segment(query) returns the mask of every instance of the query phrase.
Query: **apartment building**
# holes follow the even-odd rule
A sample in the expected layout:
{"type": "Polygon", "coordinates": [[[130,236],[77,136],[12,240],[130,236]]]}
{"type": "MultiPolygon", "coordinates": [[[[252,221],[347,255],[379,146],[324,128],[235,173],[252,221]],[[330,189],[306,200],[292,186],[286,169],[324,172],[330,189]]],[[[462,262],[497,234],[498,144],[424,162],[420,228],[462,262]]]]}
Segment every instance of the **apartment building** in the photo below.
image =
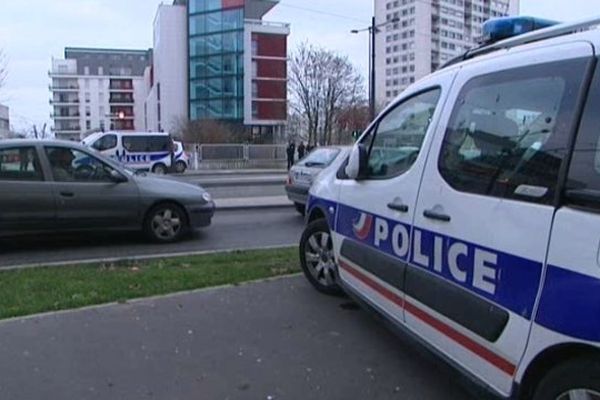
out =
{"type": "Polygon", "coordinates": [[[144,75],[146,69],[151,64],[152,50],[132,50],[77,48],[65,48],[64,59],[53,59],[49,75],[51,82],[49,87],[51,94],[50,103],[52,110],[51,115],[55,136],[60,139],[79,140],[91,132],[103,130],[144,130],[144,104],[147,97],[144,75]]]}
{"type": "Polygon", "coordinates": [[[9,137],[10,133],[9,108],[6,106],[0,104],[0,138],[4,138],[9,137]]]}
{"type": "Polygon", "coordinates": [[[375,0],[375,15],[377,24],[389,23],[380,28],[376,36],[376,103],[381,106],[388,103],[410,84],[437,69],[447,61],[476,45],[482,34],[481,27],[484,21],[492,18],[519,14],[519,0],[375,0]]]}

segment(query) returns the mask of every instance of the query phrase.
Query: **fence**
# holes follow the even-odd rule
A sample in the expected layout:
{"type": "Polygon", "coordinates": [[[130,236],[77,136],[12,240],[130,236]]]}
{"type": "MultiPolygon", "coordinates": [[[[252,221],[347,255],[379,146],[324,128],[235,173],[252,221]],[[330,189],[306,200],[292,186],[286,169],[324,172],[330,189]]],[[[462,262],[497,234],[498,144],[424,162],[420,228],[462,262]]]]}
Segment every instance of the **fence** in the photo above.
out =
{"type": "Polygon", "coordinates": [[[286,145],[261,145],[239,144],[194,144],[187,143],[185,146],[191,157],[190,168],[198,170],[209,169],[234,169],[257,168],[286,168],[286,145]]]}

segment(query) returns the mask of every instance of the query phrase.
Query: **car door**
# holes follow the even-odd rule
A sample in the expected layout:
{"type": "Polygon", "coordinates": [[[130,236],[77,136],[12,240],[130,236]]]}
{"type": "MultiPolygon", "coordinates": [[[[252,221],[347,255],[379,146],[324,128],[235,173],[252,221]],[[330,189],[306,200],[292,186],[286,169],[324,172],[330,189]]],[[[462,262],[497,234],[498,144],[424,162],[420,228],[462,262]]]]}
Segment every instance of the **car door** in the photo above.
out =
{"type": "Polygon", "coordinates": [[[44,146],[44,153],[50,165],[53,182],[53,187],[57,200],[57,214],[58,226],[63,229],[131,228],[139,225],[139,191],[134,181],[104,161],[82,149],[58,145],[44,146]],[[123,181],[116,181],[110,174],[117,170],[117,176],[121,176],[123,181]]]}
{"type": "Polygon", "coordinates": [[[55,201],[52,190],[51,183],[46,180],[39,160],[38,149],[32,145],[13,145],[0,148],[0,233],[7,234],[28,231],[36,231],[51,228],[55,223],[55,201]]]}
{"type": "Polygon", "coordinates": [[[600,64],[596,70],[590,89],[574,148],[560,207],[556,213],[553,225],[544,284],[542,291],[526,360],[531,359],[547,348],[567,342],[575,341],[600,344],[600,251],[600,113],[600,64]]]}
{"type": "Polygon", "coordinates": [[[338,257],[339,275],[346,288],[355,292],[368,301],[374,306],[399,322],[403,321],[402,297],[406,264],[408,260],[412,220],[430,139],[429,131],[437,119],[454,74],[448,73],[436,80],[430,79],[426,85],[406,94],[405,98],[387,110],[361,139],[360,144],[368,150],[368,172],[362,179],[341,181],[340,194],[334,243],[338,257]]]}
{"type": "Polygon", "coordinates": [[[517,366],[523,355],[527,343],[536,297],[539,291],[554,212],[554,196],[574,119],[577,102],[583,92],[583,80],[593,54],[593,48],[588,43],[577,42],[528,51],[526,55],[517,53],[474,63],[463,68],[458,75],[445,121],[434,140],[424,175],[415,216],[412,255],[406,277],[406,320],[409,327],[461,366],[503,394],[510,393],[517,366]]]}

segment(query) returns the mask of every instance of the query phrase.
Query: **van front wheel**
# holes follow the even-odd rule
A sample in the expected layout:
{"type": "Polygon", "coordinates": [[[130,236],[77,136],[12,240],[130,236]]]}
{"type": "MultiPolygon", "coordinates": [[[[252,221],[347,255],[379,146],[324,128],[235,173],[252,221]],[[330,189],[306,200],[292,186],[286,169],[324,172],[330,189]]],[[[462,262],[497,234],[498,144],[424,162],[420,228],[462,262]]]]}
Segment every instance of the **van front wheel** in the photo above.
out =
{"type": "Polygon", "coordinates": [[[182,161],[177,161],[175,165],[175,171],[178,173],[183,173],[186,171],[187,167],[186,163],[182,161]]]}
{"type": "Polygon", "coordinates": [[[166,165],[162,164],[163,163],[158,163],[152,167],[152,173],[160,175],[163,175],[167,173],[167,169],[166,165]]]}
{"type": "Polygon", "coordinates": [[[585,357],[571,360],[559,365],[550,371],[540,382],[534,393],[533,400],[576,400],[580,399],[589,400],[596,400],[600,399],[600,360],[593,357],[585,357]]]}

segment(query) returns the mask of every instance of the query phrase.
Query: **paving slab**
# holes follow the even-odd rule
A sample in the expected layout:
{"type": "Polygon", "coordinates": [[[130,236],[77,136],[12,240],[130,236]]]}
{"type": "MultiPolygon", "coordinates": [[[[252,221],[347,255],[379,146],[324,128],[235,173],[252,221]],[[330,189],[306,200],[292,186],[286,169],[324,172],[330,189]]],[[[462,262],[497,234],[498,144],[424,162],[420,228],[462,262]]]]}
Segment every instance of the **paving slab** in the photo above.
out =
{"type": "Polygon", "coordinates": [[[300,275],[234,287],[214,289],[69,312],[12,320],[0,324],[0,399],[28,399],[128,399],[267,399],[271,400],[288,399],[368,399],[372,400],[405,399],[472,399],[449,373],[435,361],[408,346],[367,313],[358,309],[348,299],[328,297],[315,292],[300,275]]]}

